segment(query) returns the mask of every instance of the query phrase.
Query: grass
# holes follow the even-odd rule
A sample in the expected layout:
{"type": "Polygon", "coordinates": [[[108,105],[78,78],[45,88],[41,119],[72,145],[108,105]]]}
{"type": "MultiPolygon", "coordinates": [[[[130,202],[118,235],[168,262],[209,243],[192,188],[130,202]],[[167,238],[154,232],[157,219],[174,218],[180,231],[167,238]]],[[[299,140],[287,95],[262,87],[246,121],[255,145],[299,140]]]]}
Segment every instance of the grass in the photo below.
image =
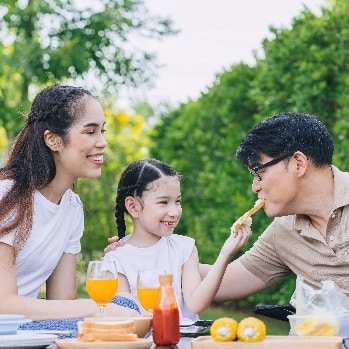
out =
{"type": "Polygon", "coordinates": [[[207,319],[214,320],[221,317],[229,317],[233,318],[238,322],[244,318],[252,316],[261,319],[265,323],[267,330],[267,335],[289,335],[289,326],[288,322],[278,320],[254,314],[252,311],[248,310],[234,309],[225,307],[213,306],[213,305],[200,315],[200,319],[207,319]]]}

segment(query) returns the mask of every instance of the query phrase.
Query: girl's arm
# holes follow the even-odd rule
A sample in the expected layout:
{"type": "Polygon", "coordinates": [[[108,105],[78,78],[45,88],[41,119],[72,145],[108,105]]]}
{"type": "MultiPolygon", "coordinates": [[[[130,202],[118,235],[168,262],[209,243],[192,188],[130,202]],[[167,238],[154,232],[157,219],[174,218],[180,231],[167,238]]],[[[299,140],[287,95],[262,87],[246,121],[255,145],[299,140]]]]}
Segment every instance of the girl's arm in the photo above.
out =
{"type": "Polygon", "coordinates": [[[187,262],[184,264],[182,272],[182,290],[185,303],[189,309],[194,313],[200,313],[206,309],[210,305],[218,290],[226,269],[231,259],[239,250],[245,246],[251,235],[251,229],[246,225],[242,225],[240,229],[235,233],[230,235],[224,244],[215,262],[211,267],[204,279],[201,281],[199,269],[199,261],[197,249],[195,248],[192,253],[187,262]]]}
{"type": "MultiPolygon", "coordinates": [[[[38,299],[18,295],[16,271],[15,264],[14,251],[12,247],[4,243],[0,243],[0,309],[0,314],[22,314],[33,320],[55,319],[64,318],[81,318],[94,316],[98,316],[99,313],[97,305],[90,299],[68,300],[54,300],[38,299]]],[[[136,316],[140,314],[131,309],[113,304],[108,304],[106,311],[106,316],[136,316]]],[[[64,273],[61,275],[55,275],[52,282],[50,294],[53,295],[52,286],[58,280],[64,280],[64,273]]],[[[64,257],[64,260],[60,266],[64,266],[67,261],[64,257]]]]}
{"type": "MultiPolygon", "coordinates": [[[[259,292],[268,288],[268,285],[263,281],[254,275],[244,267],[238,259],[236,259],[228,265],[218,291],[214,298],[214,301],[219,302],[230,300],[234,300],[244,298],[252,294],[259,292]]],[[[199,267],[201,278],[204,279],[207,274],[212,266],[207,264],[200,264],[199,267]]]]}

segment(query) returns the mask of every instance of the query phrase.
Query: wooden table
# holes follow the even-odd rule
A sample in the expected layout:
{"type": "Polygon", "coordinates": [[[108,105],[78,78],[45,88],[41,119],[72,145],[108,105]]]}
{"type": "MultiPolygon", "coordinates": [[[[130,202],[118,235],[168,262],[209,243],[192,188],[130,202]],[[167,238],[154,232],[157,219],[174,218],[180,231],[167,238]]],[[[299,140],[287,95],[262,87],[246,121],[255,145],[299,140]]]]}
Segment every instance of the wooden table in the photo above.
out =
{"type": "MultiPolygon", "coordinates": [[[[190,338],[182,337],[180,341],[177,345],[168,347],[152,345],[149,349],[342,349],[342,341],[342,337],[323,337],[319,336],[315,337],[281,336],[267,336],[263,341],[255,343],[244,343],[239,341],[229,342],[214,342],[211,337],[207,336],[206,337],[190,338]]],[[[57,349],[57,345],[53,344],[46,349],[57,349]]],[[[344,345],[343,349],[345,349],[344,345]]]]}
{"type": "MultiPolygon", "coordinates": [[[[154,344],[149,348],[151,349],[191,349],[191,340],[194,338],[187,338],[183,337],[177,345],[175,346],[168,347],[158,346],[154,344]]],[[[58,348],[55,344],[51,344],[51,345],[46,348],[48,349],[58,349],[58,348]]]]}

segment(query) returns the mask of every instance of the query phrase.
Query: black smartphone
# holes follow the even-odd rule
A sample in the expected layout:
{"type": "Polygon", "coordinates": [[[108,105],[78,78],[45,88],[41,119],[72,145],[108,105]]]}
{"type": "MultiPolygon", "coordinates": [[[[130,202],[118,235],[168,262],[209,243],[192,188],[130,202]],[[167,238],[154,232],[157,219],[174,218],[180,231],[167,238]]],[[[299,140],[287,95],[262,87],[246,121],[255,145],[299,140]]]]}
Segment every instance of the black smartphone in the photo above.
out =
{"type": "Polygon", "coordinates": [[[194,323],[194,324],[187,326],[181,326],[180,329],[180,333],[182,337],[196,337],[205,335],[209,334],[210,326],[212,325],[213,321],[214,320],[199,320],[194,323]]]}
{"type": "Polygon", "coordinates": [[[261,306],[256,306],[253,311],[256,314],[261,315],[279,320],[284,321],[289,321],[287,317],[289,315],[294,315],[296,310],[292,305],[263,305],[261,306]]]}

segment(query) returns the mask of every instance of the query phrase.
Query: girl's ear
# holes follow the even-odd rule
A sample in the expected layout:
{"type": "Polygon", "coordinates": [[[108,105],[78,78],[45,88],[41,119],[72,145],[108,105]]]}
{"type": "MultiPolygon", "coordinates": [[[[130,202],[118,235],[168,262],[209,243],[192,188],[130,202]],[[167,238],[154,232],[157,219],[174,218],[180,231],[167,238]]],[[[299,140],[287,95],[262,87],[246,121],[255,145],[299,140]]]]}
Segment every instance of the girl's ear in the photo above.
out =
{"type": "Polygon", "coordinates": [[[129,214],[132,218],[138,218],[139,216],[139,212],[140,212],[142,208],[140,202],[135,197],[129,196],[125,198],[125,207],[129,214]]]}
{"type": "Polygon", "coordinates": [[[60,136],[56,135],[56,134],[49,130],[46,130],[44,133],[44,140],[47,146],[54,152],[56,152],[62,149],[63,147],[63,142],[60,136]]]}

